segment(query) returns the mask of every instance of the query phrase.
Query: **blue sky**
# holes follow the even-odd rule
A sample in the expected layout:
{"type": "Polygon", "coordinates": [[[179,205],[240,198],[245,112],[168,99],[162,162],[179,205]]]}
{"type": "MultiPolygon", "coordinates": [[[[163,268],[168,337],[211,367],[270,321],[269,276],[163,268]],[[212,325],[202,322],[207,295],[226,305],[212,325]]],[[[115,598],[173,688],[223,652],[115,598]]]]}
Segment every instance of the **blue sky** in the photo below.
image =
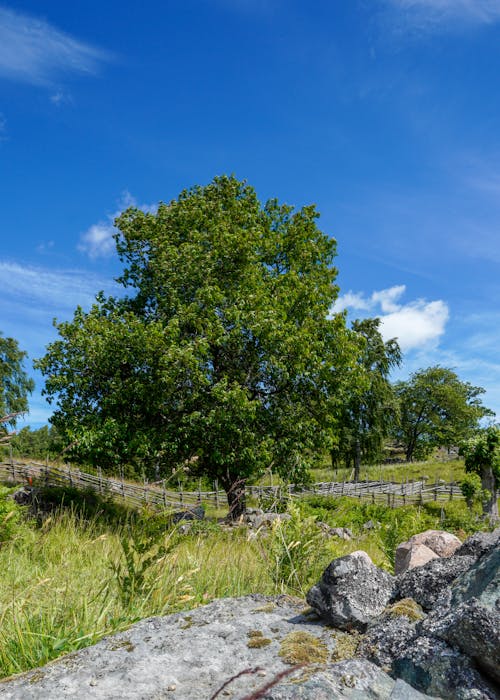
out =
{"type": "MultiPolygon", "coordinates": [[[[17,339],[30,358],[39,357],[55,335],[51,319],[68,320],[77,304],[89,307],[97,290],[112,291],[119,266],[111,240],[113,216],[130,203],[147,208],[176,197],[183,188],[209,182],[216,174],[231,173],[253,185],[262,201],[275,196],[291,205],[318,204],[321,229],[337,239],[340,297],[336,308],[348,308],[349,317],[382,316],[384,335],[398,337],[406,356],[399,377],[435,363],[454,368],[461,378],[487,389],[483,402],[500,414],[500,89],[500,0],[143,0],[0,2],[0,331],[17,339]]],[[[40,392],[44,381],[27,366],[37,385],[25,423],[38,428],[51,413],[40,392]]]]}

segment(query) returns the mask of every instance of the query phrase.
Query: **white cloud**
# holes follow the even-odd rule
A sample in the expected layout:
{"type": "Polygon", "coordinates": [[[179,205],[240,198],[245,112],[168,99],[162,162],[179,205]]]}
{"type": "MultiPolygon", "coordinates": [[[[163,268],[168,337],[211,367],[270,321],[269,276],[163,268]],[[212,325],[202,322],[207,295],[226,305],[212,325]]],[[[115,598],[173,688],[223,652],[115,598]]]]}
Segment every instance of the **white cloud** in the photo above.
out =
{"type": "Polygon", "coordinates": [[[349,308],[358,311],[372,312],[381,319],[380,329],[384,339],[397,338],[401,348],[404,351],[434,347],[445,332],[446,324],[449,318],[449,310],[447,305],[443,300],[431,301],[420,299],[403,304],[397,303],[407,290],[404,284],[373,292],[371,296],[367,297],[360,293],[349,292],[338,299],[331,311],[336,312],[349,308]]]}
{"type": "Polygon", "coordinates": [[[65,33],[43,20],[2,7],[0,7],[0,76],[26,83],[42,85],[50,85],[58,75],[70,73],[96,74],[101,62],[110,58],[110,54],[65,33]]]}
{"type": "Polygon", "coordinates": [[[457,25],[482,25],[491,24],[500,20],[500,0],[386,0],[387,4],[398,13],[393,18],[400,30],[424,32],[446,29],[457,25]]]}
{"type": "Polygon", "coordinates": [[[154,213],[157,209],[157,205],[138,205],[135,198],[126,190],[120,199],[117,211],[111,214],[107,215],[106,219],[90,226],[80,237],[80,242],[77,247],[79,251],[87,255],[92,259],[111,256],[115,250],[115,242],[113,237],[117,232],[113,222],[120,215],[122,211],[130,207],[136,207],[148,213],[154,213]]]}
{"type": "Polygon", "coordinates": [[[380,329],[384,339],[397,338],[400,346],[403,351],[414,349],[436,344],[444,333],[446,324],[449,318],[449,312],[447,304],[441,300],[430,302],[419,300],[402,307],[386,315],[381,316],[381,325],[380,329]]]}

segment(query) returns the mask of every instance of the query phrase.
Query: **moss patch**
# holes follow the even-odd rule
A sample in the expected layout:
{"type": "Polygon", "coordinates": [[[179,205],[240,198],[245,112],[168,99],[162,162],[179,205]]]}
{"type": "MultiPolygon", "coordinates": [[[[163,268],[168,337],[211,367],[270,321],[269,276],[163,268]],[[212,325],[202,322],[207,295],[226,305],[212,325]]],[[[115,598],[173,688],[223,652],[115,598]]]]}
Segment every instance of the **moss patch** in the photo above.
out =
{"type": "Polygon", "coordinates": [[[268,603],[264,605],[253,610],[252,613],[256,614],[259,613],[269,613],[273,612],[276,608],[276,604],[274,603],[268,603]]]}
{"type": "Polygon", "coordinates": [[[351,659],[355,656],[359,642],[359,635],[340,631],[335,631],[332,636],[335,642],[335,647],[332,653],[331,658],[332,662],[336,662],[351,659]]]}
{"type": "Polygon", "coordinates": [[[129,640],[124,640],[122,641],[117,641],[110,645],[109,649],[113,651],[124,650],[130,653],[134,651],[135,647],[133,643],[129,640]]]}
{"type": "Polygon", "coordinates": [[[301,631],[289,633],[281,642],[279,654],[282,658],[284,662],[293,665],[299,664],[326,663],[329,655],[328,647],[319,639],[315,636],[309,633],[301,631]]]}
{"type": "Polygon", "coordinates": [[[416,601],[411,598],[405,598],[391,605],[386,608],[385,613],[392,617],[405,616],[411,621],[417,621],[423,618],[424,614],[422,608],[416,601]]]}

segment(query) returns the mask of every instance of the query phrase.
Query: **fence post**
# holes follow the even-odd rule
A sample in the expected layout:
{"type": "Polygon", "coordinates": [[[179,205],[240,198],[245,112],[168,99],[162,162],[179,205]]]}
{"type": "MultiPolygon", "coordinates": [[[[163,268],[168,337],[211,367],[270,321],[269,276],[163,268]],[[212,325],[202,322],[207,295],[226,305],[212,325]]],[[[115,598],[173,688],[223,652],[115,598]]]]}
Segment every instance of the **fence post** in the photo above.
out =
{"type": "Polygon", "coordinates": [[[201,494],[201,478],[199,479],[198,490],[198,495],[197,500],[198,504],[201,504],[202,499],[201,494]]]}
{"type": "Polygon", "coordinates": [[[179,498],[180,506],[184,505],[183,504],[183,491],[182,484],[179,480],[178,484],[179,486],[179,498]]]}
{"type": "Polygon", "coordinates": [[[146,506],[148,503],[148,492],[147,479],[148,478],[144,477],[144,499],[146,506]]]}
{"type": "Polygon", "coordinates": [[[165,509],[167,505],[166,494],[166,482],[164,478],[163,483],[163,503],[165,509]]]}
{"type": "Polygon", "coordinates": [[[122,497],[124,501],[125,499],[124,478],[124,471],[122,465],[120,468],[121,485],[122,497]]]}
{"type": "Polygon", "coordinates": [[[73,487],[73,482],[71,468],[71,464],[68,463],[68,467],[69,481],[71,487],[73,487]]]}
{"type": "Polygon", "coordinates": [[[219,497],[218,480],[216,479],[214,483],[215,490],[216,508],[218,511],[219,507],[219,497]]]}
{"type": "Polygon", "coordinates": [[[98,475],[99,483],[98,481],[99,492],[102,496],[103,489],[102,482],[102,469],[99,465],[98,467],[98,475]]]}
{"type": "Polygon", "coordinates": [[[435,481],[434,490],[434,501],[437,501],[437,489],[438,487],[437,480],[435,481]]]}
{"type": "Polygon", "coordinates": [[[449,499],[451,502],[453,499],[453,492],[454,482],[453,480],[450,484],[450,488],[449,499]]]}

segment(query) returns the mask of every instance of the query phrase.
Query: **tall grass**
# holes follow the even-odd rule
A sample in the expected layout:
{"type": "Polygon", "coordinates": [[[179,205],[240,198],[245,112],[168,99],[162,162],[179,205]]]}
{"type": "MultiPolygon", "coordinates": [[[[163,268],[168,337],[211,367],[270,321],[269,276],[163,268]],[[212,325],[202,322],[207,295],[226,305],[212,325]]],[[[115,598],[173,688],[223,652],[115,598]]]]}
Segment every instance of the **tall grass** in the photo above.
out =
{"type": "MultiPolygon", "coordinates": [[[[290,520],[275,524],[270,531],[256,535],[245,528],[224,529],[212,521],[195,523],[189,534],[182,536],[163,519],[146,514],[115,521],[96,510],[90,514],[84,509],[60,506],[39,525],[13,515],[12,504],[0,510],[0,533],[5,533],[0,545],[0,676],[6,676],[38,666],[64,653],[81,648],[144,617],[183,610],[206,603],[215,598],[253,593],[303,595],[332,559],[363,548],[376,564],[390,569],[396,542],[426,527],[439,527],[442,512],[410,507],[396,511],[386,507],[360,503],[354,500],[313,497],[289,507],[290,520]],[[316,524],[317,518],[335,526],[350,526],[355,536],[351,541],[324,538],[316,524]],[[362,526],[369,518],[377,524],[371,531],[362,526]]],[[[450,504],[449,524],[456,528],[473,529],[478,523],[462,502],[450,504]]]]}

